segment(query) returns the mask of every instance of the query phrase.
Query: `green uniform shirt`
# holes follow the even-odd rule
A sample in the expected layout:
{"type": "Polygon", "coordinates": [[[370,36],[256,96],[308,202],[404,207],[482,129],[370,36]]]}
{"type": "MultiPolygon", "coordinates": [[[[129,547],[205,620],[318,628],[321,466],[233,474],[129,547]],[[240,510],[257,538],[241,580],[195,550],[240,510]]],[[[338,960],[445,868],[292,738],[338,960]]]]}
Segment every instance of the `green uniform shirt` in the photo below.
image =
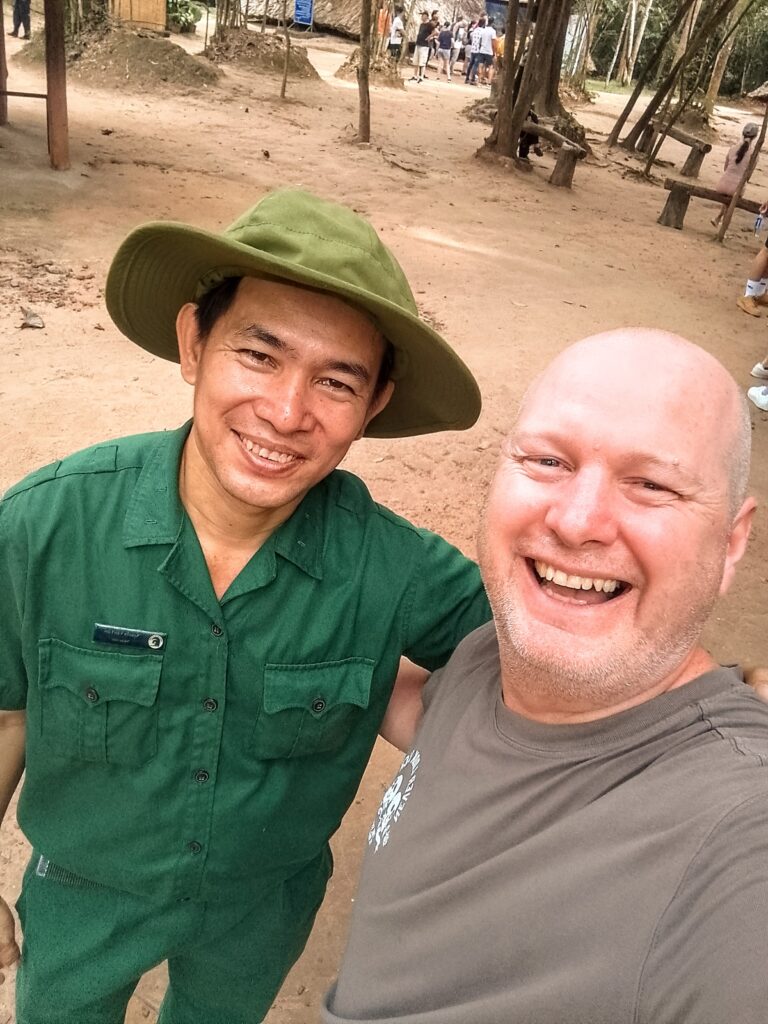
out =
{"type": "Polygon", "coordinates": [[[161,898],[243,898],[293,874],[321,854],[353,797],[375,739],[402,653],[431,670],[445,663],[460,639],[491,616],[476,566],[438,536],[412,526],[374,502],[360,479],[338,470],[319,484],[255,555],[220,600],[216,598],[196,535],[180,502],[176,479],[189,424],[178,431],[138,436],[96,446],[36,472],[8,492],[0,505],[0,708],[27,708],[27,769],[18,812],[20,826],[35,847],[61,867],[107,885],[161,898]]]}

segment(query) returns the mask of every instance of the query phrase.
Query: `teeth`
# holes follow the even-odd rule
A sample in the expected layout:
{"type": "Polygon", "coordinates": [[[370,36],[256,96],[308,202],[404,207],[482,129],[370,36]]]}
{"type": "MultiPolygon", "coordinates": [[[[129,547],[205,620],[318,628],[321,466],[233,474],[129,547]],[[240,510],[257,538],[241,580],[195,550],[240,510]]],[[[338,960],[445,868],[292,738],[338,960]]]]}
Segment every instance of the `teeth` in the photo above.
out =
{"type": "Polygon", "coordinates": [[[249,438],[242,437],[241,439],[245,448],[250,452],[254,451],[262,458],[282,464],[294,461],[296,456],[290,454],[267,449],[263,447],[257,449],[253,442],[249,438]]]}
{"type": "Polygon", "coordinates": [[[540,560],[536,560],[534,564],[537,573],[540,578],[553,582],[557,585],[576,590],[589,590],[594,588],[597,592],[612,593],[619,587],[619,581],[614,579],[591,578],[568,574],[540,560]]]}

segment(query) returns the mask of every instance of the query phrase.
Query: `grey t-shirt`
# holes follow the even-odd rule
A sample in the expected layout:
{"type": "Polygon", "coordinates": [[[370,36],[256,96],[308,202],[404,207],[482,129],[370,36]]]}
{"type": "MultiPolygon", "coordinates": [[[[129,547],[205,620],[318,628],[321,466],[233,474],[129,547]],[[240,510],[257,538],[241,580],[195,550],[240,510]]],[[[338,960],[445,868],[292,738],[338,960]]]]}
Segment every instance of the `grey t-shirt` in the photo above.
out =
{"type": "Polygon", "coordinates": [[[423,724],[373,823],[347,949],[338,981],[327,997],[322,1020],[328,1024],[728,1024],[766,1024],[768,1012],[768,710],[730,670],[719,669],[633,709],[598,722],[566,726],[543,725],[515,715],[501,702],[498,651],[492,623],[471,634],[430,684],[423,724]]]}

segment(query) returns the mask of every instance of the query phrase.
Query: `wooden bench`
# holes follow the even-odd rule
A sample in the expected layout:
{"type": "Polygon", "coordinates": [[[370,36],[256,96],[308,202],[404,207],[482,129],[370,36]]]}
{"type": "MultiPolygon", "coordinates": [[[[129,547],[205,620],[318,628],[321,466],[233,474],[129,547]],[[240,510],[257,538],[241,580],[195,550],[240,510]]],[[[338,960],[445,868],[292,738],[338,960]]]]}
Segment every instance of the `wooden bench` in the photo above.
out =
{"type": "MultiPolygon", "coordinates": [[[[701,198],[724,204],[730,203],[732,197],[707,188],[667,178],[664,183],[664,188],[670,192],[663,209],[656,222],[662,225],[682,230],[684,220],[691,197],[701,198]]],[[[761,205],[759,202],[741,197],[736,204],[738,208],[757,214],[761,205]]]]}
{"type": "MultiPolygon", "coordinates": [[[[698,177],[704,158],[712,150],[712,145],[699,139],[673,125],[667,132],[667,137],[690,147],[690,152],[680,172],[683,177],[698,177]]],[[[649,155],[664,127],[661,123],[651,120],[642,134],[637,146],[638,151],[649,155]]]]}
{"type": "Polygon", "coordinates": [[[577,161],[586,157],[587,153],[585,149],[554,130],[541,124],[526,120],[523,125],[523,131],[535,134],[559,147],[555,166],[549,179],[550,183],[556,186],[570,188],[572,184],[573,176],[577,161]]]}

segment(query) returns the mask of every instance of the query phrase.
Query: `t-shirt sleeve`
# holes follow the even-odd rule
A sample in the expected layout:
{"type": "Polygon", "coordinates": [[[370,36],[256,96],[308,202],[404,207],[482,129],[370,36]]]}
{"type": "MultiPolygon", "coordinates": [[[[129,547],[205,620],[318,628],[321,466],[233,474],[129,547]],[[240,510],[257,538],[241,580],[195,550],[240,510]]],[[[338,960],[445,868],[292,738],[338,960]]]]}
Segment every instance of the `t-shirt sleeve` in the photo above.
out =
{"type": "Polygon", "coordinates": [[[23,589],[25,573],[20,571],[21,548],[23,543],[20,539],[14,540],[11,521],[12,515],[8,502],[0,501],[0,621],[2,625],[2,642],[0,646],[0,710],[20,710],[26,707],[27,677],[22,655],[21,628],[23,605],[23,589]]]}
{"type": "Polygon", "coordinates": [[[742,803],[718,824],[691,863],[659,926],[643,971],[638,1002],[637,1024],[710,1024],[727,1021],[731,1024],[764,1024],[768,1016],[768,790],[742,803]]]}
{"type": "Polygon", "coordinates": [[[477,564],[463,555],[460,551],[438,536],[425,530],[421,530],[422,554],[418,564],[413,567],[412,584],[405,616],[405,655],[417,664],[432,671],[445,664],[460,641],[468,634],[491,618],[491,613],[477,564]]]}

